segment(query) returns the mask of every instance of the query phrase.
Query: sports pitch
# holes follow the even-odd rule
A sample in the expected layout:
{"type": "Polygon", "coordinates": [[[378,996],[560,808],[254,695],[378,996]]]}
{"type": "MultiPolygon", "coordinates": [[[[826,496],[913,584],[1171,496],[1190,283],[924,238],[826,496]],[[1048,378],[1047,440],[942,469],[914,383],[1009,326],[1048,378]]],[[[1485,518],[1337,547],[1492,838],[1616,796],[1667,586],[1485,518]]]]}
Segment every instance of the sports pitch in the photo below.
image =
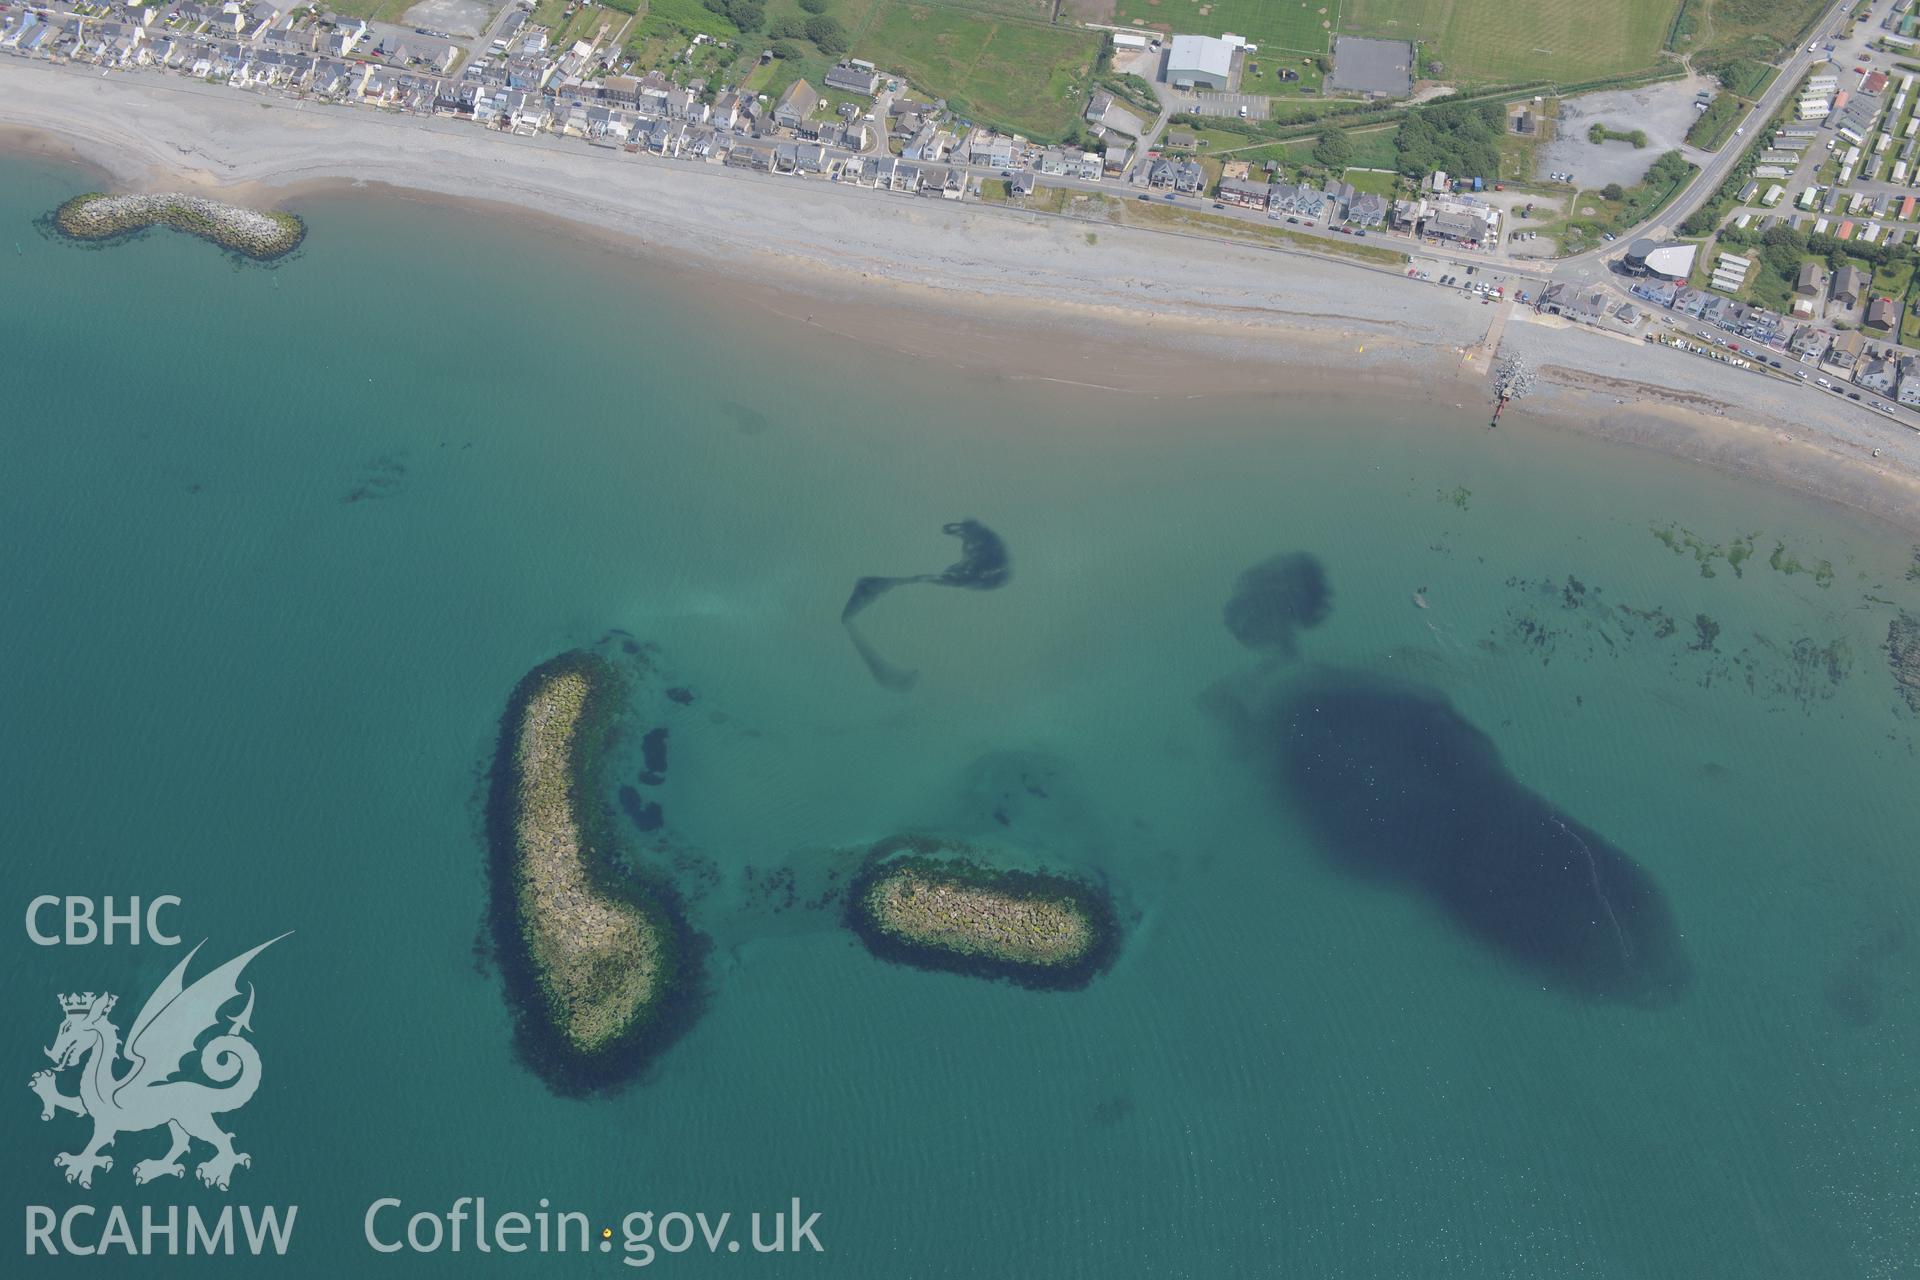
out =
{"type": "Polygon", "coordinates": [[[1544,79],[1568,83],[1642,70],[1654,66],[1680,0],[1341,0],[1336,30],[1340,33],[1414,40],[1420,43],[1422,62],[1439,59],[1449,82],[1506,83],[1544,79]]]}

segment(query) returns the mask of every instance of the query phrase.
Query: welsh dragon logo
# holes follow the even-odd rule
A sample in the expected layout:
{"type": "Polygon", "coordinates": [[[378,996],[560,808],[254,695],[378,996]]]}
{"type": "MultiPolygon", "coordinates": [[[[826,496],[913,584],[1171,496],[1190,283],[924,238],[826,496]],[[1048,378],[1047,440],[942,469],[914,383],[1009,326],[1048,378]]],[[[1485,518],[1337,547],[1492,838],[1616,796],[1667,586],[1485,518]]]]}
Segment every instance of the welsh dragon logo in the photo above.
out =
{"type": "Polygon", "coordinates": [[[258,1050],[242,1036],[250,1030],[255,995],[250,983],[244,1008],[198,1050],[200,1072],[216,1086],[176,1078],[204,1034],[219,1025],[221,1009],[237,998],[240,972],[277,937],[242,954],[187,985],[184,976],[200,945],[187,954],[145,1002],[122,1046],[119,1029],[108,1019],[118,1000],[113,994],[71,994],[59,998],[65,1016],[52,1047],[44,1051],[56,1066],[33,1075],[29,1087],[43,1100],[42,1121],[51,1120],[58,1110],[93,1118],[93,1137],[81,1150],[53,1157],[68,1181],[90,1189],[95,1170],[111,1171],[113,1159],[104,1153],[119,1135],[166,1126],[171,1146],[161,1158],[139,1160],[132,1169],[136,1184],[185,1173],[181,1160],[195,1139],[213,1147],[213,1154],[195,1169],[204,1184],[226,1190],[236,1166],[250,1166],[250,1156],[238,1150],[214,1117],[241,1109],[257,1091],[261,1071],[258,1050]],[[77,1065],[80,1073],[77,1095],[59,1093],[56,1074],[77,1065]],[[122,1074],[115,1071],[123,1056],[130,1065],[122,1074]]]}

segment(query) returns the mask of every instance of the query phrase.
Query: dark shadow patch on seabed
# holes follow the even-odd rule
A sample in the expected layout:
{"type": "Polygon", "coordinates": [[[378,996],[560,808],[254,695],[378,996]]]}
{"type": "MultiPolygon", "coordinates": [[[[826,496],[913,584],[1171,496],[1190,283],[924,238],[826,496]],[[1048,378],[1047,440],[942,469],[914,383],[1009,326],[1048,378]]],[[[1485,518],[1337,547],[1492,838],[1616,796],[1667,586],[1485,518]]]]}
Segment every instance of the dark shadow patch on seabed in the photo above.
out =
{"type": "Polygon", "coordinates": [[[943,525],[943,532],[962,539],[962,559],[939,573],[892,577],[868,576],[857,580],[840,616],[853,645],[877,683],[896,692],[907,692],[916,685],[919,672],[892,664],[853,626],[853,619],[882,596],[900,586],[920,583],[973,590],[996,590],[1011,580],[1010,558],[1002,539],[978,520],[967,519],[943,525]]]}
{"type": "Polygon", "coordinates": [[[1677,999],[1689,983],[1689,966],[1672,912],[1648,872],[1602,836],[1517,782],[1507,771],[1491,738],[1460,715],[1441,694],[1347,673],[1317,673],[1241,723],[1264,739],[1279,791],[1290,809],[1301,814],[1333,863],[1350,874],[1412,887],[1440,907],[1458,926],[1506,958],[1574,994],[1660,1007],[1677,999]]]}
{"type": "Polygon", "coordinates": [[[1320,561],[1308,553],[1298,552],[1276,555],[1242,572],[1235,582],[1233,593],[1223,611],[1226,627],[1242,645],[1252,650],[1274,652],[1290,658],[1297,652],[1296,631],[1318,627],[1331,613],[1332,592],[1320,561]]]}

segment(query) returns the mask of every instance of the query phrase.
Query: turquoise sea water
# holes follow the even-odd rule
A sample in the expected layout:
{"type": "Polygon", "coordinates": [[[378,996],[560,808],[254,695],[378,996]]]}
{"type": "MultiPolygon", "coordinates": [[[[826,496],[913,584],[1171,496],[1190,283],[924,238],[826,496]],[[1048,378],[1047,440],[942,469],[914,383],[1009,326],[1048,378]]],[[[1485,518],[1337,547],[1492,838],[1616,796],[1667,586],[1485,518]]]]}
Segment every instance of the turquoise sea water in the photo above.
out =
{"type": "Polygon", "coordinates": [[[614,1274],[622,1257],[375,1256],[361,1218],[379,1196],[440,1212],[462,1194],[531,1213],[542,1196],[617,1229],[624,1212],[817,1210],[824,1256],[659,1255],[652,1270],[853,1276],[1910,1276],[1920,1267],[1920,722],[1899,700],[1881,648],[1896,608],[1920,611],[1910,543],[1837,512],[1664,458],[1469,414],[1297,402],[1093,400],[1001,384],[786,330],[614,256],[473,216],[332,197],[303,207],[313,230],[298,259],[264,271],[172,234],[89,251],[43,238],[32,220],[87,183],[77,172],[9,161],[0,168],[0,539],[8,572],[0,625],[0,825],[14,922],[34,894],[182,896],[174,921],[216,961],[291,928],[251,969],[265,1084],[227,1123],[253,1158],[229,1192],[129,1177],[161,1136],[126,1135],[90,1193],[66,1185],[51,1162],[85,1132],[71,1115],[43,1124],[25,1083],[59,1024],[59,991],[115,989],[126,1021],[179,955],[168,948],[36,948],[12,925],[1,996],[17,1093],[0,1114],[7,1205],[300,1205],[286,1259],[112,1263],[113,1275],[614,1274]],[[477,806],[498,713],[528,667],[619,628],[656,646],[663,680],[695,691],[672,725],[664,829],[634,844],[680,869],[712,947],[707,1014],[634,1088],[592,1102],[557,1098],[513,1059],[498,979],[475,952],[486,900],[477,806]],[[1489,736],[1518,780],[1637,860],[1666,896],[1692,973],[1681,998],[1658,1008],[1579,997],[1477,941],[1419,895],[1337,870],[1259,745],[1236,740],[1209,695],[1334,671],[1435,689],[1489,736]],[[837,850],[916,826],[992,837],[1110,880],[1131,920],[1118,965],[1083,992],[1043,994],[878,964],[820,911],[742,892],[746,868],[807,879],[837,850]],[[921,681],[907,696],[876,687],[837,621],[855,577],[938,571],[958,549],[939,525],[973,515],[1008,540],[1015,577],[995,593],[903,588],[861,616],[865,635],[921,681]],[[1330,618],[1268,669],[1225,631],[1220,611],[1241,569],[1294,549],[1318,556],[1335,591],[1330,618]],[[1737,565],[1703,551],[1747,536],[1757,552],[1737,565]]]}

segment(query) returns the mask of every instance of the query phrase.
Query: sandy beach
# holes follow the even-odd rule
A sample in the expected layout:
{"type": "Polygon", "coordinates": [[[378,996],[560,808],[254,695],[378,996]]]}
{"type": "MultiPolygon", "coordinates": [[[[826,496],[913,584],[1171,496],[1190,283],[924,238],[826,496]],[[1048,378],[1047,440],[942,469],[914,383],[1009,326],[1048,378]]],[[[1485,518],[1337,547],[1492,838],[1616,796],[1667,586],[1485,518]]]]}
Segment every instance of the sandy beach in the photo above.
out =
{"type": "Polygon", "coordinates": [[[92,165],[113,191],[190,191],[267,209],[346,186],[400,198],[487,203],[502,215],[561,220],[572,234],[641,252],[677,274],[727,278],[726,295],[801,321],[809,332],[941,360],[1001,378],[1188,399],[1208,395],[1365,394],[1464,404],[1488,401],[1492,326],[1504,352],[1521,354],[1540,375],[1533,394],[1507,411],[1776,481],[1920,533],[1920,433],[1830,395],[1514,308],[1489,307],[1395,272],[1288,251],[960,202],[897,195],[588,147],[576,140],[510,137],[462,123],[264,96],[152,73],[117,74],[0,57],[0,144],[92,165]]]}

